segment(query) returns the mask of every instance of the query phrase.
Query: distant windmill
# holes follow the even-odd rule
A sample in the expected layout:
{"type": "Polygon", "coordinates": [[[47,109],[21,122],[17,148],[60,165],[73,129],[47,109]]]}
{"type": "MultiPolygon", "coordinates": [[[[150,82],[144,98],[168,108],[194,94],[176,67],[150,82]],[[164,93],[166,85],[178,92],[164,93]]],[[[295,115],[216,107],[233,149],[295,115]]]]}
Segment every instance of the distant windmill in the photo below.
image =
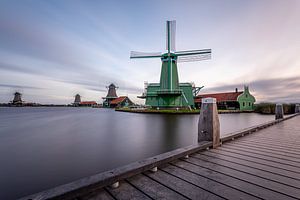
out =
{"type": "Polygon", "coordinates": [[[131,59],[140,58],[160,58],[162,62],[162,65],[159,85],[154,83],[148,84],[147,93],[139,98],[146,98],[146,104],[155,107],[189,107],[194,106],[193,92],[192,85],[188,83],[179,83],[177,66],[177,62],[190,62],[203,60],[211,58],[211,49],[194,50],[186,51],[175,51],[175,37],[176,21],[167,21],[166,26],[166,48],[167,52],[165,53],[158,52],[154,53],[148,53],[132,51],[130,57],[131,59]]]}
{"type": "Polygon", "coordinates": [[[22,105],[23,102],[21,96],[23,95],[21,93],[17,92],[15,92],[14,95],[14,99],[11,101],[13,105],[22,105]]]}
{"type": "Polygon", "coordinates": [[[81,96],[78,94],[75,95],[74,106],[78,106],[81,102],[81,96]]]}
{"type": "Polygon", "coordinates": [[[106,107],[110,107],[110,102],[114,99],[118,98],[118,97],[116,93],[116,89],[118,89],[118,87],[114,84],[112,83],[108,86],[105,87],[108,89],[108,92],[106,96],[107,97],[103,97],[104,101],[103,102],[103,106],[106,107]]]}
{"type": "Polygon", "coordinates": [[[106,98],[117,98],[118,97],[116,93],[116,89],[118,89],[117,85],[116,87],[115,84],[112,83],[108,86],[105,87],[109,90],[108,91],[106,98]]]}

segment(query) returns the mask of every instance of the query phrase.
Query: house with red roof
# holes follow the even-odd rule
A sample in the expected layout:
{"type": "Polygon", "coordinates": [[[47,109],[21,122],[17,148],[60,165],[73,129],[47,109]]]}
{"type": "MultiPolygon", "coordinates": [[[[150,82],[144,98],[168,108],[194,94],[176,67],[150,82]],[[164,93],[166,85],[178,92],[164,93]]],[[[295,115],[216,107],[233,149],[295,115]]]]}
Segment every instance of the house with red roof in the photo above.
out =
{"type": "Polygon", "coordinates": [[[77,95],[76,93],[74,103],[72,103],[73,106],[78,107],[78,106],[89,107],[97,106],[99,105],[95,102],[97,101],[81,101],[81,97],[78,93],[77,95]]]}
{"type": "Polygon", "coordinates": [[[81,101],[79,104],[79,106],[87,106],[88,107],[95,106],[98,104],[94,101],[81,101]]]}
{"type": "Polygon", "coordinates": [[[110,106],[111,108],[120,107],[126,107],[130,106],[134,104],[128,97],[129,96],[122,96],[118,97],[114,99],[110,102],[110,106]]]}
{"type": "Polygon", "coordinates": [[[254,102],[256,101],[254,96],[250,94],[248,86],[244,86],[244,92],[239,92],[236,88],[235,92],[214,93],[208,94],[200,94],[196,96],[194,100],[195,102],[195,106],[200,109],[201,105],[202,99],[205,98],[209,97],[216,98],[218,109],[223,109],[227,110],[228,109],[235,110],[252,111],[254,108],[254,102]]]}

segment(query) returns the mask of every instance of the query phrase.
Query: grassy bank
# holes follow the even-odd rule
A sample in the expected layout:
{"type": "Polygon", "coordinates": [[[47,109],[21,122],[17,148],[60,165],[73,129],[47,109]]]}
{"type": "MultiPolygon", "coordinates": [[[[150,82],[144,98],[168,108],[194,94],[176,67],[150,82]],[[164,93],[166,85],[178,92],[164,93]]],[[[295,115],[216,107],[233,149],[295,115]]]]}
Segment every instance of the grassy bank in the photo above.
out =
{"type": "MultiPolygon", "coordinates": [[[[274,103],[262,103],[258,104],[255,104],[254,111],[255,109],[255,112],[263,114],[275,114],[275,108],[276,104],[274,103]]],[[[285,114],[294,114],[295,110],[295,104],[283,104],[283,109],[285,114]]]]}
{"type": "MultiPolygon", "coordinates": [[[[200,110],[198,109],[194,109],[190,110],[186,109],[179,110],[175,110],[159,109],[161,110],[153,109],[140,109],[122,108],[117,108],[114,110],[122,112],[144,113],[152,113],[169,114],[199,114],[200,112],[200,110]]],[[[218,113],[222,114],[229,113],[240,113],[243,111],[235,110],[218,110],[218,113]]]]}
{"type": "MultiPolygon", "coordinates": [[[[145,113],[152,113],[171,114],[199,114],[201,110],[197,109],[191,109],[193,110],[185,109],[174,110],[164,109],[160,109],[160,110],[148,108],[149,109],[123,108],[117,108],[114,110],[122,112],[145,113]]],[[[245,113],[254,112],[262,114],[275,114],[275,103],[260,103],[254,105],[254,111],[250,111],[230,110],[218,110],[219,115],[220,114],[233,113],[245,113]]],[[[283,104],[284,113],[287,114],[294,114],[295,110],[295,104],[283,104]]]]}

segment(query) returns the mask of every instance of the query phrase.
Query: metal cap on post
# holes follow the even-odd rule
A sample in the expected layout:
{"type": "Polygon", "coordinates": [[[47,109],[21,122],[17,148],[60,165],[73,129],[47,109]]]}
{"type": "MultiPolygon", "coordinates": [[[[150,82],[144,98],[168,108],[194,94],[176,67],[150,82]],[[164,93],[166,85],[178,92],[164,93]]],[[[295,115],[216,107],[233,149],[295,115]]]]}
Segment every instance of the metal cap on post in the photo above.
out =
{"type": "Polygon", "coordinates": [[[279,103],[277,103],[275,109],[275,120],[282,119],[283,119],[284,116],[283,105],[279,103]]]}
{"type": "Polygon", "coordinates": [[[203,98],[200,113],[198,127],[198,142],[205,141],[212,141],[213,143],[213,148],[220,146],[220,127],[217,108],[216,99],[214,98],[203,98]]]}
{"type": "Polygon", "coordinates": [[[300,105],[298,104],[296,104],[295,107],[295,113],[300,113],[300,105]]]}

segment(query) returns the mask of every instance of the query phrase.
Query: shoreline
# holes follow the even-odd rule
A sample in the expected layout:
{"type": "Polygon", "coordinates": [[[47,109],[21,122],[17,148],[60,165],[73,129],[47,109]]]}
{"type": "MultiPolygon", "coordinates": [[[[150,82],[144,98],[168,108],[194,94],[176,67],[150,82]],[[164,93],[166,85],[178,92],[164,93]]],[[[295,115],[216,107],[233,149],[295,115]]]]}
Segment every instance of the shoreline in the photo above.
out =
{"type": "MultiPolygon", "coordinates": [[[[136,109],[120,108],[116,108],[115,111],[122,112],[138,113],[143,114],[141,113],[152,114],[198,114],[200,113],[200,109],[190,110],[164,110],[144,109],[136,109]]],[[[231,110],[218,110],[218,113],[220,114],[224,114],[241,113],[252,113],[255,111],[249,111],[231,110]]]]}

